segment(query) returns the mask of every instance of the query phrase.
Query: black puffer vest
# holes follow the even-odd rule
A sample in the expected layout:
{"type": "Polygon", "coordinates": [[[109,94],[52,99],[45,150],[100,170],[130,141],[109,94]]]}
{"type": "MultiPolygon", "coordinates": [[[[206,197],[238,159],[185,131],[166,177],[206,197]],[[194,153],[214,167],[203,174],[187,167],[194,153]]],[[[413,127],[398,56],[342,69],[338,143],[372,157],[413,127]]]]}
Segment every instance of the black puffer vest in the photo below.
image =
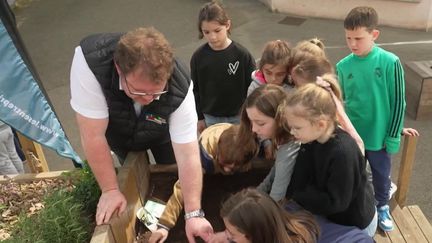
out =
{"type": "Polygon", "coordinates": [[[80,44],[87,63],[90,68],[96,77],[101,86],[107,102],[109,111],[109,122],[106,135],[109,144],[112,150],[117,151],[137,151],[148,149],[150,145],[162,144],[170,141],[168,119],[171,113],[179,107],[187,94],[190,83],[190,78],[186,68],[180,64],[179,60],[175,60],[173,73],[168,81],[168,93],[161,96],[159,100],[155,100],[151,103],[143,107],[141,113],[138,118],[135,112],[132,99],[127,96],[122,90],[119,90],[119,77],[114,65],[113,59],[113,55],[116,45],[123,33],[110,33],[106,34],[98,34],[92,35],[83,39],[80,44]]]}

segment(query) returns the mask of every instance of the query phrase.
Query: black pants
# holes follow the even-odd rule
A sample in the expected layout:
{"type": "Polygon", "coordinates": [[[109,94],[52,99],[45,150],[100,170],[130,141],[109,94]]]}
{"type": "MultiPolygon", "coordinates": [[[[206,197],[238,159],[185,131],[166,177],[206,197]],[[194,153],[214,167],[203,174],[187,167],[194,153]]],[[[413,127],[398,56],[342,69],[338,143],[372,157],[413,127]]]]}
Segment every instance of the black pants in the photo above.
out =
{"type": "MultiPolygon", "coordinates": [[[[171,142],[166,142],[168,143],[157,145],[155,145],[148,148],[149,149],[150,149],[154,157],[157,164],[172,164],[176,163],[174,153],[171,142]]],[[[120,164],[124,165],[123,164],[129,151],[119,150],[113,150],[113,151],[117,156],[119,160],[120,164]]]]}

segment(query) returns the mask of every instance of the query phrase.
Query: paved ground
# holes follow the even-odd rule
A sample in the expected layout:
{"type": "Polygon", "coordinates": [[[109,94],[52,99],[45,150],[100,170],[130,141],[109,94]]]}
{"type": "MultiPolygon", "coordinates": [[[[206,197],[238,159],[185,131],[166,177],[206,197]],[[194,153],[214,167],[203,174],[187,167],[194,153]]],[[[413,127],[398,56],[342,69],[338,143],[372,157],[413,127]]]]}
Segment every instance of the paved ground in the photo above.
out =
{"type": "MultiPolygon", "coordinates": [[[[74,114],[69,104],[70,95],[69,86],[69,71],[74,48],[79,42],[81,38],[91,33],[125,31],[141,26],[154,26],[166,35],[175,48],[178,56],[188,63],[193,51],[203,42],[198,40],[196,19],[199,7],[207,1],[201,0],[184,0],[180,1],[160,0],[156,1],[112,0],[96,1],[74,0],[35,0],[22,7],[15,10],[20,32],[57,113],[72,144],[81,156],[84,157],[79,139],[78,131],[74,118],[74,114]]],[[[342,21],[306,18],[302,19],[295,18],[287,19],[285,14],[271,13],[265,6],[256,0],[233,0],[225,2],[233,23],[232,38],[247,47],[255,57],[259,57],[263,45],[266,41],[274,39],[285,39],[293,43],[303,39],[318,37],[325,41],[328,55],[334,63],[350,52],[345,46],[342,21]],[[285,19],[285,24],[278,23],[285,19]]],[[[432,156],[432,121],[415,121],[406,116],[406,126],[417,128],[421,134],[418,145],[415,164],[408,199],[408,204],[418,204],[432,222],[432,200],[431,185],[432,167],[429,163],[432,156]]],[[[417,60],[432,60],[432,32],[425,32],[393,28],[382,27],[378,43],[384,43],[383,47],[397,54],[403,62],[417,60]]],[[[51,170],[55,170],[72,168],[71,162],[58,156],[46,148],[45,153],[51,170]]],[[[394,176],[399,163],[399,156],[394,157],[394,176]]]]}

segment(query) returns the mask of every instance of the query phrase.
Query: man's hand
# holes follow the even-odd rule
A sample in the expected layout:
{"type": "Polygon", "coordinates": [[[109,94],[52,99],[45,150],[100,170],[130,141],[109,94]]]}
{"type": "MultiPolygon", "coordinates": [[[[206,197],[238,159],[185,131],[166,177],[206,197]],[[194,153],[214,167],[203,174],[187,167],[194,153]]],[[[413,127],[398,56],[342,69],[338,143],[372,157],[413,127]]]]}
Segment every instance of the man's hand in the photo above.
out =
{"type": "Polygon", "coordinates": [[[205,120],[199,120],[197,124],[197,127],[198,133],[202,133],[202,132],[206,127],[205,120]]]}
{"type": "Polygon", "coordinates": [[[167,239],[168,235],[169,232],[165,229],[161,228],[153,232],[152,233],[149,239],[149,243],[163,243],[167,239]]]}
{"type": "Polygon", "coordinates": [[[127,203],[126,199],[122,193],[117,189],[113,189],[102,192],[102,194],[100,198],[97,206],[96,217],[96,224],[98,225],[103,224],[108,222],[113,214],[117,211],[119,215],[123,213],[123,212],[126,208],[127,203]]]}
{"type": "Polygon", "coordinates": [[[195,217],[186,220],[186,233],[189,243],[195,243],[195,241],[194,237],[198,237],[202,238],[206,242],[210,240],[210,238],[213,234],[213,229],[210,223],[204,218],[199,217],[195,217]]]}

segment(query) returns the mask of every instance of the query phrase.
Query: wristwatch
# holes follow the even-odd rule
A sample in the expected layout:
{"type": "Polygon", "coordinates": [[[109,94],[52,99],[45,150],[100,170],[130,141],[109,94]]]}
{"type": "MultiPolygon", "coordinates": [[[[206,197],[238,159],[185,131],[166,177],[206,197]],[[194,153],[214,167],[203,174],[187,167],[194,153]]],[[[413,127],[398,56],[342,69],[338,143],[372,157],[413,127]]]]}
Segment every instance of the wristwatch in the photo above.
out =
{"type": "Polygon", "coordinates": [[[185,213],[184,218],[186,220],[192,218],[198,217],[201,218],[205,217],[205,214],[203,210],[201,209],[197,209],[199,210],[196,210],[185,213]]]}

